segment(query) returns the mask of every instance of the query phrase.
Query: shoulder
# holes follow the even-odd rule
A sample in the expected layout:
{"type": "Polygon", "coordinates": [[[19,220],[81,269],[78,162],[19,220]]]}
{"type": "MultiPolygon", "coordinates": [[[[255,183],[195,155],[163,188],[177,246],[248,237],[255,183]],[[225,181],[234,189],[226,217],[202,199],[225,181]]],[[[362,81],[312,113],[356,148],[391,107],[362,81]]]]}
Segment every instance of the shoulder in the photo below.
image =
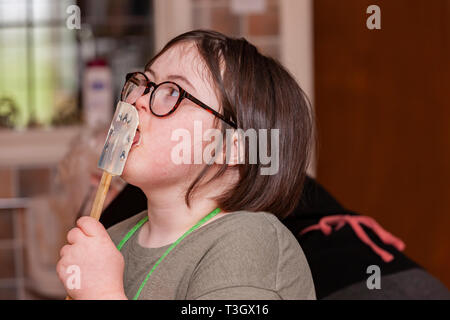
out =
{"type": "MultiPolygon", "coordinates": [[[[229,217],[223,217],[221,222],[214,231],[217,236],[214,242],[206,252],[197,266],[190,281],[190,297],[194,298],[212,292],[226,288],[241,287],[247,287],[258,288],[275,292],[284,298],[292,293],[286,291],[284,287],[297,278],[305,276],[312,281],[312,279],[306,259],[298,242],[288,229],[283,225],[275,215],[265,212],[254,212],[240,211],[231,213],[229,217]]],[[[298,292],[298,299],[302,292],[298,292]]]]}
{"type": "Polygon", "coordinates": [[[226,214],[223,218],[222,229],[224,228],[232,233],[241,233],[244,231],[250,232],[252,235],[256,235],[264,237],[272,237],[278,233],[283,233],[288,231],[275,215],[265,212],[237,211],[226,214]],[[273,231],[268,233],[267,231],[273,231]]]}
{"type": "Polygon", "coordinates": [[[269,255],[277,258],[282,254],[287,254],[289,248],[303,255],[303,253],[297,240],[289,230],[275,215],[267,212],[259,212],[239,211],[231,213],[229,217],[222,217],[224,219],[215,232],[221,236],[217,238],[215,245],[211,250],[222,250],[224,246],[228,245],[232,246],[239,245],[233,250],[225,250],[221,252],[224,254],[239,251],[244,251],[255,259],[260,258],[266,259],[269,255]]]}
{"type": "Polygon", "coordinates": [[[145,210],[115,225],[114,225],[107,229],[107,231],[112,240],[117,247],[118,244],[123,238],[137,223],[147,215],[147,210],[145,210]]]}

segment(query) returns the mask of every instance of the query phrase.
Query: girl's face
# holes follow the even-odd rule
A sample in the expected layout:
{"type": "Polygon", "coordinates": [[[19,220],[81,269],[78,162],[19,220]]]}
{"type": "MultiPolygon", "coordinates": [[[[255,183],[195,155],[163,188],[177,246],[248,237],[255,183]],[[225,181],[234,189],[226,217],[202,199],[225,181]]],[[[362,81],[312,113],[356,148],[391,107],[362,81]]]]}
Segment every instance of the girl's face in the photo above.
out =
{"type": "MultiPolygon", "coordinates": [[[[124,180],[143,189],[163,188],[175,185],[189,185],[194,177],[198,175],[203,166],[193,164],[194,147],[194,120],[198,126],[201,122],[202,133],[214,126],[215,117],[205,110],[187,99],[183,99],[176,111],[168,116],[160,118],[151,113],[149,103],[151,90],[147,95],[140,97],[135,104],[139,114],[140,145],[132,145],[122,176],[124,180]],[[190,141],[184,141],[191,150],[192,164],[176,164],[171,157],[172,151],[182,140],[171,139],[173,132],[179,128],[190,133],[190,141]]],[[[206,66],[200,57],[194,44],[186,43],[176,45],[167,51],[156,60],[145,73],[149,80],[157,84],[166,81],[173,81],[195,97],[217,111],[219,103],[209,79],[206,66]]],[[[202,149],[206,142],[198,141],[202,149]]]]}

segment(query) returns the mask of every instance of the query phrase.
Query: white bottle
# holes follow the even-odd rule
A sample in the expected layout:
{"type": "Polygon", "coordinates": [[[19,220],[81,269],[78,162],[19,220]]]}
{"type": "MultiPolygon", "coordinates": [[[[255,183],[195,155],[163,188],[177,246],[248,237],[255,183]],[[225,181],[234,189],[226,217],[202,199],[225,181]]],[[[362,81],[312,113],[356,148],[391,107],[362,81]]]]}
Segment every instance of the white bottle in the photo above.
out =
{"type": "Polygon", "coordinates": [[[110,123],[113,110],[113,91],[112,74],[110,69],[105,60],[101,59],[96,59],[87,63],[83,77],[83,116],[85,124],[90,127],[94,127],[110,123]]]}

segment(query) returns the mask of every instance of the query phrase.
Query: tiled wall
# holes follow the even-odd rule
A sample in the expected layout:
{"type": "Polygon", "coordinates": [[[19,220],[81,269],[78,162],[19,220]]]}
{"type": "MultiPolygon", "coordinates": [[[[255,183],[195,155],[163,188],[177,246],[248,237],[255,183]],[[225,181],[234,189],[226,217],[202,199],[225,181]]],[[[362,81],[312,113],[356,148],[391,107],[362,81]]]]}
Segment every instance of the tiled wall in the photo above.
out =
{"type": "Polygon", "coordinates": [[[14,192],[15,188],[13,183],[14,177],[14,171],[9,168],[0,168],[0,198],[8,198],[13,197],[14,192]]]}
{"type": "MultiPolygon", "coordinates": [[[[51,167],[38,167],[34,168],[26,167],[0,167],[0,299],[22,299],[31,297],[26,288],[26,266],[25,261],[26,257],[24,217],[27,211],[20,208],[4,208],[10,206],[10,200],[19,198],[24,199],[49,192],[50,184],[55,168],[51,167]]],[[[18,201],[17,206],[21,203],[26,203],[18,201]]]]}
{"type": "Polygon", "coordinates": [[[231,0],[193,0],[193,24],[194,28],[212,29],[223,33],[230,36],[244,37],[260,49],[263,53],[278,59],[280,58],[280,51],[279,0],[267,0],[265,12],[256,14],[234,14],[231,5],[231,0]]]}
{"type": "Polygon", "coordinates": [[[48,165],[50,166],[24,167],[0,167],[0,199],[5,198],[30,197],[48,193],[50,186],[51,179],[53,178],[56,171],[56,166],[48,165]]]}

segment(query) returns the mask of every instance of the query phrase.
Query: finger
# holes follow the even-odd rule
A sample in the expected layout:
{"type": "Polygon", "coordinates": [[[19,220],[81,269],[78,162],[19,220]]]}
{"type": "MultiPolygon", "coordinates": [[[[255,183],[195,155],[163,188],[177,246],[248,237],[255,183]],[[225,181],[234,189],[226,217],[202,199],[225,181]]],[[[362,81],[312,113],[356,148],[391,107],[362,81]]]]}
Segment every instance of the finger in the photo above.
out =
{"type": "Polygon", "coordinates": [[[56,271],[58,276],[60,280],[64,282],[64,280],[66,277],[67,276],[65,272],[66,268],[61,258],[57,264],[56,267],[56,271]]]}
{"type": "Polygon", "coordinates": [[[69,244],[73,244],[80,241],[82,238],[86,236],[81,230],[81,229],[76,227],[70,230],[67,235],[67,240],[69,244]]]}
{"type": "Polygon", "coordinates": [[[90,236],[108,236],[108,234],[106,230],[102,224],[97,220],[94,218],[88,216],[84,216],[77,220],[77,224],[80,229],[82,230],[85,235],[90,236]]]}
{"type": "Polygon", "coordinates": [[[71,245],[64,245],[60,250],[59,255],[60,253],[60,257],[63,257],[66,253],[67,255],[67,251],[70,249],[71,245]]]}

